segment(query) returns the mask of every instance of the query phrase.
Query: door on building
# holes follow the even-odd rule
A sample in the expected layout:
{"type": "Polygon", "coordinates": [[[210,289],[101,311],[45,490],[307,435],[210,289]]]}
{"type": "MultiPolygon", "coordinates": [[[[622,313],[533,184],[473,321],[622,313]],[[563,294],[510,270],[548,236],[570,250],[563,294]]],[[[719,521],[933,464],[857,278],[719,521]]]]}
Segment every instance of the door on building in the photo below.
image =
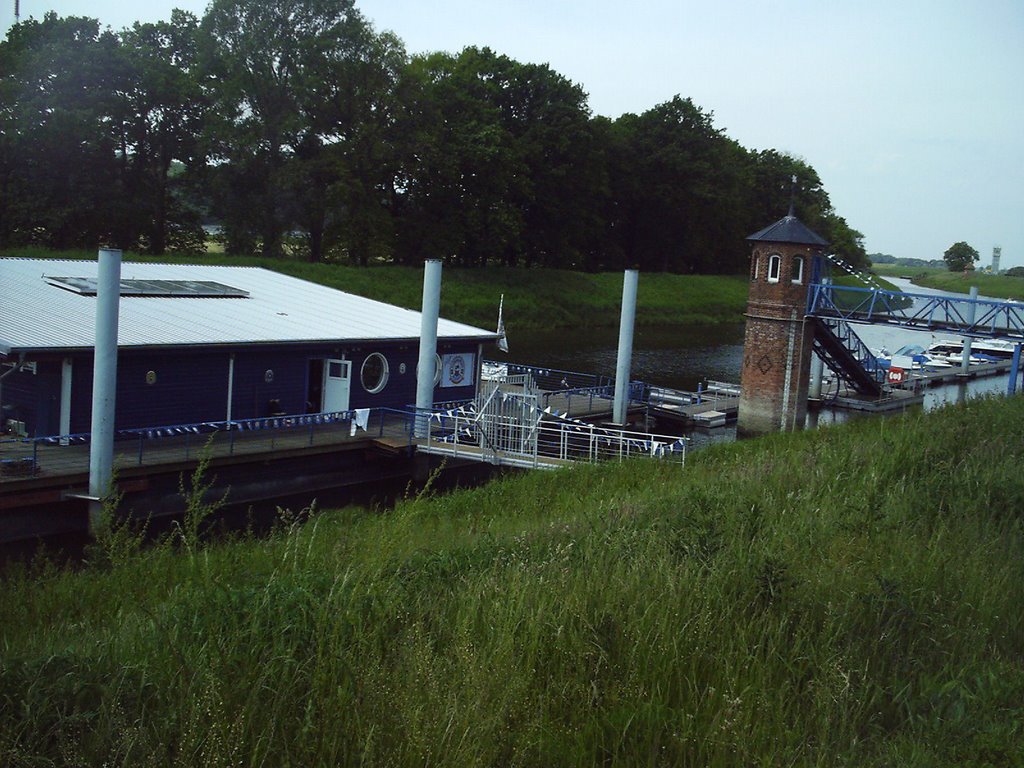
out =
{"type": "Polygon", "coordinates": [[[321,412],[330,412],[345,411],[349,409],[351,374],[351,361],[336,359],[324,360],[321,412]]]}

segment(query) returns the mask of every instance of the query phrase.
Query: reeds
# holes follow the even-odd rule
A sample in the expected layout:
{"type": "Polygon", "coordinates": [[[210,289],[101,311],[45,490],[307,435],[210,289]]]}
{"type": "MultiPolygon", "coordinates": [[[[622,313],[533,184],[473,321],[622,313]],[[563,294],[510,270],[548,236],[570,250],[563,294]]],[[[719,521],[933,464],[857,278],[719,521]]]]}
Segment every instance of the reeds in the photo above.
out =
{"type": "Polygon", "coordinates": [[[165,543],[109,567],[73,572],[43,567],[7,575],[0,597],[0,763],[15,765],[958,765],[1020,765],[1024,753],[1024,399],[1014,398],[707,449],[692,456],[684,469],[645,462],[515,476],[437,498],[410,499],[390,513],[351,509],[319,514],[303,524],[288,518],[270,538],[218,542],[193,553],[165,543]]]}

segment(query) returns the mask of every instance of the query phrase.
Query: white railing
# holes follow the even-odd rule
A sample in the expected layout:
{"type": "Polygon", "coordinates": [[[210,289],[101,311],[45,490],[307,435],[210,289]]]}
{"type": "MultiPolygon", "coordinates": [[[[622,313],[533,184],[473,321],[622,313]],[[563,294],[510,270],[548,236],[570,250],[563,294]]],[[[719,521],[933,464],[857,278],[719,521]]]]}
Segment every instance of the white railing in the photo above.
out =
{"type": "Polygon", "coordinates": [[[419,446],[423,450],[504,465],[550,468],[576,463],[594,463],[602,461],[618,461],[638,457],[658,458],[684,465],[687,438],[616,429],[568,420],[545,419],[534,422],[509,417],[455,414],[442,416],[435,426],[429,439],[419,446]]]}

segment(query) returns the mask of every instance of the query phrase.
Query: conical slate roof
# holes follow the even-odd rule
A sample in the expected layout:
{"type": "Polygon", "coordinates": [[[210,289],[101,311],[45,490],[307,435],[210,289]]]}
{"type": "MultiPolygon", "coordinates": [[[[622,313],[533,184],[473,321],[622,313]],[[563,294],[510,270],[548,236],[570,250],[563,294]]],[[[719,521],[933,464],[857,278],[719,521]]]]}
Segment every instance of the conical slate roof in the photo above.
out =
{"type": "Polygon", "coordinates": [[[790,214],[765,228],[747,237],[748,242],[766,242],[802,244],[824,247],[830,244],[811,230],[792,214],[790,214]]]}

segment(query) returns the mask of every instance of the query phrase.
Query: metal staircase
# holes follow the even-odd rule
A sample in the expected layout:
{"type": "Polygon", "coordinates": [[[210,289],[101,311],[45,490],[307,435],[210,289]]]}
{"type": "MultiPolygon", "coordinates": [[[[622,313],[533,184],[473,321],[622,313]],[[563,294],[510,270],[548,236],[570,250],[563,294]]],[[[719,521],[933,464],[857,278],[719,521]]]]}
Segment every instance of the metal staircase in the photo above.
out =
{"type": "Polygon", "coordinates": [[[814,350],[827,366],[851,388],[862,394],[877,397],[882,393],[882,383],[885,373],[872,352],[855,333],[850,324],[841,318],[814,316],[814,350]]]}

